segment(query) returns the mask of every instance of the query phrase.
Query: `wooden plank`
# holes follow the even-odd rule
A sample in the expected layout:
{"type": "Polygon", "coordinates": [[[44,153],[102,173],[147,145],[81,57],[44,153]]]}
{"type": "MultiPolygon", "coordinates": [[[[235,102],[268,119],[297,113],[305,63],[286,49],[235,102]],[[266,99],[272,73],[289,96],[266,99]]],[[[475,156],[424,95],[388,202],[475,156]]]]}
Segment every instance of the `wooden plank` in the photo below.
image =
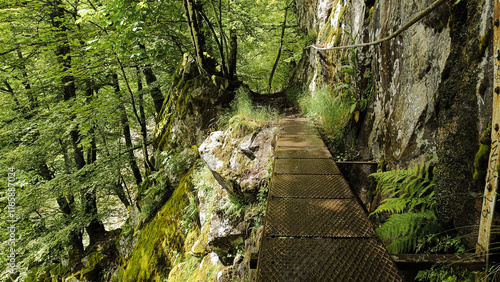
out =
{"type": "Polygon", "coordinates": [[[499,163],[500,127],[500,54],[500,0],[494,0],[494,40],[493,44],[494,56],[494,77],[493,110],[492,116],[491,149],[485,188],[483,198],[478,239],[476,247],[476,254],[485,255],[487,264],[490,240],[490,235],[498,187],[498,171],[497,167],[499,163]]]}

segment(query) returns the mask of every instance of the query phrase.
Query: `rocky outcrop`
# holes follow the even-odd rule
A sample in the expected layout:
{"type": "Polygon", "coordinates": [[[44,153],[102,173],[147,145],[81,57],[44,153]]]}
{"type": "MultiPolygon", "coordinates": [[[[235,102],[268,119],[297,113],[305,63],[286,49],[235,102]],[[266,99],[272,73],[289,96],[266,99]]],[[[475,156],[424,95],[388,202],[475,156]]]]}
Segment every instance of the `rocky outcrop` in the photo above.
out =
{"type": "MultiPolygon", "coordinates": [[[[470,225],[477,214],[468,207],[476,206],[471,195],[478,192],[472,182],[474,157],[479,148],[481,134],[487,127],[491,117],[492,85],[493,72],[492,27],[493,0],[462,1],[448,1],[397,37],[379,45],[357,49],[357,75],[351,84],[359,94],[373,86],[367,109],[360,114],[358,122],[352,121],[348,144],[354,139],[361,159],[387,160],[389,168],[406,168],[427,160],[432,156],[438,156],[437,172],[438,176],[436,192],[439,198],[440,217],[444,223],[453,223],[457,226],[470,225]]],[[[433,0],[403,1],[397,0],[296,0],[298,17],[301,27],[307,31],[317,34],[316,47],[327,47],[369,42],[388,36],[433,2],[433,0]]],[[[322,85],[330,85],[344,78],[339,72],[347,59],[355,54],[350,50],[335,51],[331,50],[318,51],[309,47],[295,74],[295,82],[304,84],[312,91],[322,85]]]]}
{"type": "Polygon", "coordinates": [[[241,137],[242,132],[235,127],[231,127],[228,131],[218,131],[211,133],[209,137],[200,145],[199,149],[200,155],[222,187],[231,194],[249,201],[254,201],[263,181],[269,180],[271,168],[270,161],[273,156],[276,136],[278,131],[277,127],[269,126],[264,128],[257,128],[252,132],[241,137]]]}
{"type": "Polygon", "coordinates": [[[133,234],[135,233],[132,229],[128,235],[122,233],[122,236],[130,236],[137,237],[135,246],[132,251],[129,250],[121,254],[120,264],[116,270],[113,281],[158,281],[166,279],[169,272],[172,267],[178,260],[183,258],[184,248],[188,241],[182,229],[184,219],[183,214],[185,207],[189,205],[189,199],[191,184],[192,171],[183,177],[179,185],[171,197],[155,216],[148,222],[142,226],[140,234],[133,234]]]}
{"type": "MultiPolygon", "coordinates": [[[[170,249],[176,256],[175,261],[166,260],[171,271],[168,275],[168,281],[249,281],[253,278],[250,263],[253,254],[257,253],[259,240],[262,233],[262,218],[265,207],[265,197],[271,172],[277,127],[270,125],[262,125],[249,120],[235,119],[226,131],[215,131],[200,145],[199,151],[205,163],[198,166],[192,176],[190,192],[186,191],[181,207],[182,220],[175,226],[188,232],[186,236],[180,236],[179,244],[174,246],[166,245],[162,250],[170,249]],[[190,228],[187,222],[192,222],[190,228]]],[[[162,239],[157,244],[169,243],[162,239]]],[[[135,249],[129,261],[133,260],[135,249]]],[[[173,258],[171,252],[167,259],[173,258]]],[[[123,274],[129,271],[125,268],[123,274]]],[[[145,236],[143,229],[141,236],[145,236]]]]}

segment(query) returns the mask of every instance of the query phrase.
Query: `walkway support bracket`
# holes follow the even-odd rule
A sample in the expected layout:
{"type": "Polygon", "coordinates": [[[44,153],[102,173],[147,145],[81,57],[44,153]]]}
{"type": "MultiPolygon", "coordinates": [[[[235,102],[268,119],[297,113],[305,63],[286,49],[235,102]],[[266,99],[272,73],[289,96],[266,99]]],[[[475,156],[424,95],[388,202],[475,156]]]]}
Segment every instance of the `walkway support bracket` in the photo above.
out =
{"type": "Polygon", "coordinates": [[[494,0],[494,7],[493,27],[494,31],[493,49],[494,55],[494,77],[492,123],[491,140],[492,140],[485,188],[483,198],[482,208],[480,218],[480,225],[479,229],[478,242],[476,246],[476,254],[485,256],[487,266],[491,231],[499,181],[498,181],[500,158],[499,152],[500,138],[500,0],[494,0]]]}

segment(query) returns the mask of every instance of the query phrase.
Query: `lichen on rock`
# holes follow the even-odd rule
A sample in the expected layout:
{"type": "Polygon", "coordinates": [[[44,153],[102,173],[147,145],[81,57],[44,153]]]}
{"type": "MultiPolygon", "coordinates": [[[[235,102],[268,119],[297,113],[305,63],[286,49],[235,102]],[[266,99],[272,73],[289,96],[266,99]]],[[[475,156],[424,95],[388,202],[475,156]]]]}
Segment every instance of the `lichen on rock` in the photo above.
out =
{"type": "Polygon", "coordinates": [[[209,137],[200,145],[199,150],[200,155],[207,165],[220,185],[231,194],[249,201],[255,200],[260,187],[264,181],[270,177],[270,161],[273,156],[273,150],[278,129],[274,126],[270,126],[263,128],[258,128],[253,132],[246,135],[242,138],[238,138],[239,132],[232,127],[225,131],[218,131],[211,133],[209,137]]]}

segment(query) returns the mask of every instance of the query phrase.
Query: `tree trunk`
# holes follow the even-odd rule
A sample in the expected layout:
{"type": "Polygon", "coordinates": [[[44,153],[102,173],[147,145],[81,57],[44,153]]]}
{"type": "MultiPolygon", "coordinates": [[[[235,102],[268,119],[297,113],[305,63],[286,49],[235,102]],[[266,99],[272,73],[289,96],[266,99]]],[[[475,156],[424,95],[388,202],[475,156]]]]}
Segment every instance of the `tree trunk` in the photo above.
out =
{"type": "Polygon", "coordinates": [[[286,30],[287,14],[289,6],[288,7],[288,3],[285,8],[284,15],[284,19],[282,25],[280,43],[277,56],[270,74],[268,85],[268,93],[271,93],[272,87],[272,83],[273,77],[278,65],[281,56],[285,33],[286,30]]]}
{"type": "MultiPolygon", "coordinates": [[[[144,75],[145,75],[146,81],[147,84],[150,88],[149,92],[153,100],[155,107],[156,114],[159,115],[161,111],[163,105],[164,97],[159,86],[155,84],[157,80],[157,78],[153,72],[153,71],[150,64],[149,63],[145,63],[142,70],[144,75]]],[[[139,46],[144,52],[146,49],[145,45],[139,43],[139,46]]]]}
{"type": "Polygon", "coordinates": [[[125,192],[125,188],[121,185],[121,181],[119,180],[118,180],[113,187],[113,189],[116,194],[119,198],[122,203],[127,207],[131,205],[131,203],[125,192]]]}
{"type": "MultiPolygon", "coordinates": [[[[63,87],[63,97],[64,101],[68,101],[76,97],[75,78],[70,72],[71,66],[71,59],[70,48],[67,36],[67,28],[64,23],[65,19],[65,14],[61,0],[57,0],[49,2],[51,10],[50,17],[52,25],[60,42],[55,49],[55,54],[63,73],[61,80],[63,87]]],[[[69,238],[72,248],[69,252],[70,263],[74,269],[77,269],[81,262],[83,252],[82,235],[80,230],[76,229],[71,231],[69,238]]],[[[80,139],[78,130],[77,128],[70,131],[70,134],[74,151],[74,158],[77,169],[81,169],[85,166],[85,162],[82,149],[78,145],[80,139]]],[[[62,195],[57,198],[58,205],[70,221],[72,217],[71,205],[74,200],[72,195],[65,197],[62,195]]]]}
{"type": "Polygon", "coordinates": [[[198,12],[201,8],[200,4],[195,0],[183,0],[185,12],[190,32],[192,42],[195,52],[195,57],[198,67],[200,73],[205,73],[207,69],[206,66],[205,57],[203,53],[205,48],[205,40],[202,31],[202,22],[199,17],[198,12]]]}
{"type": "Polygon", "coordinates": [[[228,78],[231,80],[235,80],[236,71],[237,57],[237,35],[235,31],[234,30],[230,30],[230,47],[229,68],[229,73],[228,78]]]}
{"type": "MultiPolygon", "coordinates": [[[[219,39],[213,26],[209,20],[208,16],[207,16],[201,10],[201,14],[212,33],[216,44],[218,48],[219,54],[221,58],[222,69],[223,77],[228,78],[228,72],[225,55],[224,53],[223,40],[224,36],[222,28],[220,23],[217,20],[218,26],[219,24],[220,39],[219,39]]],[[[216,13],[215,7],[212,0],[212,5],[216,18],[218,18],[217,11],[216,13]]]]}
{"type": "Polygon", "coordinates": [[[83,194],[84,210],[86,215],[91,217],[89,225],[85,228],[89,236],[89,246],[93,246],[102,236],[106,232],[103,224],[99,222],[97,210],[97,202],[96,195],[94,187],[87,187],[86,192],[85,190],[83,194]]]}
{"type": "Polygon", "coordinates": [[[13,88],[11,86],[7,80],[5,80],[4,83],[6,87],[6,89],[1,89],[1,90],[10,94],[12,98],[16,105],[16,108],[22,108],[19,102],[19,101],[15,95],[13,88]]]}
{"type": "Polygon", "coordinates": [[[31,89],[31,85],[29,82],[29,78],[27,73],[26,66],[23,60],[23,57],[22,52],[19,48],[17,51],[18,58],[19,58],[21,62],[20,64],[20,68],[22,72],[23,78],[23,84],[27,93],[28,99],[29,99],[30,109],[34,109],[34,108],[38,107],[38,102],[31,89]]]}
{"type": "Polygon", "coordinates": [[[144,98],[142,81],[139,67],[137,67],[136,72],[137,75],[138,93],[139,114],[141,127],[141,132],[143,143],[144,165],[146,169],[146,175],[149,175],[148,171],[150,172],[154,169],[152,164],[150,163],[147,145],[147,134],[146,119],[144,107],[144,98]]]}
{"type": "MultiPolygon", "coordinates": [[[[94,187],[85,187],[82,192],[83,196],[83,201],[85,214],[91,217],[89,225],[85,228],[88,234],[90,243],[89,246],[93,246],[102,236],[105,232],[104,225],[99,221],[98,217],[97,202],[96,195],[94,187]]],[[[87,151],[87,163],[90,164],[94,163],[97,159],[97,148],[95,135],[95,127],[93,126],[88,133],[91,137],[91,142],[90,147],[87,151]]],[[[86,93],[87,97],[87,102],[91,102],[94,90],[92,85],[90,81],[87,81],[87,89],[86,93]]]]}
{"type": "MultiPolygon", "coordinates": [[[[120,113],[120,118],[122,126],[124,139],[125,139],[129,164],[135,178],[137,186],[141,186],[140,185],[142,181],[142,177],[133,152],[132,147],[132,141],[129,123],[128,117],[126,111],[124,104],[120,101],[120,103],[118,106],[120,113]]],[[[118,75],[113,73],[112,77],[113,81],[112,81],[115,92],[119,100],[123,99],[121,94],[118,79],[118,75]]]]}

